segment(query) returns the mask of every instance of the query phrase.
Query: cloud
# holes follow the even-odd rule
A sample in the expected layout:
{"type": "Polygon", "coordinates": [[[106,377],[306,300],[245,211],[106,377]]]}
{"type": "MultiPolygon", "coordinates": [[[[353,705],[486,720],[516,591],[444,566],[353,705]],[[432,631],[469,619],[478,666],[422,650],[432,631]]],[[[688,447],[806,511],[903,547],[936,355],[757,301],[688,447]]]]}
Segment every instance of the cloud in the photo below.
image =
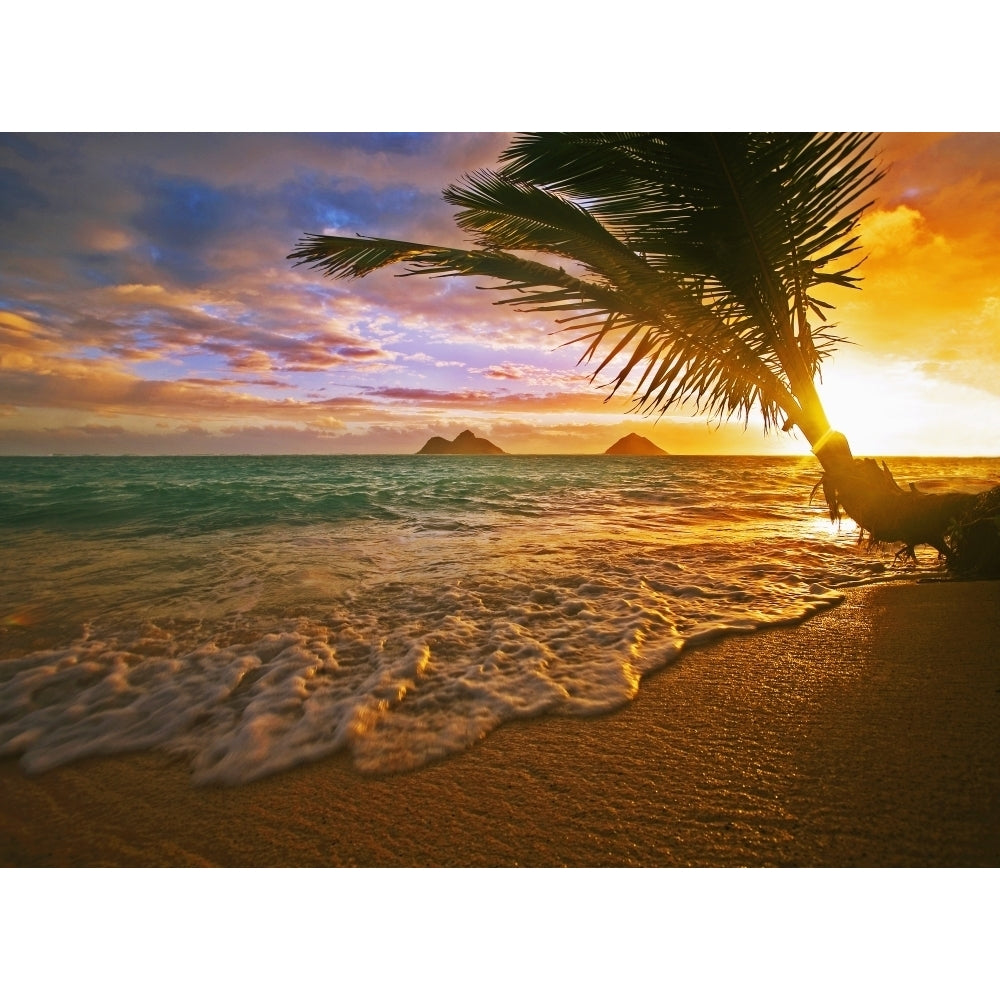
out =
{"type": "Polygon", "coordinates": [[[921,243],[938,240],[944,245],[943,237],[934,237],[928,233],[925,221],[920,212],[905,205],[900,205],[889,211],[876,210],[864,216],[862,230],[863,243],[870,256],[875,258],[892,254],[905,254],[921,243]]]}
{"type": "Polygon", "coordinates": [[[462,391],[452,391],[398,386],[396,387],[372,388],[365,391],[366,396],[421,404],[432,403],[436,405],[447,404],[469,405],[492,404],[496,398],[489,392],[468,390],[462,391]]]}
{"type": "Polygon", "coordinates": [[[287,388],[287,382],[257,380],[184,377],[175,380],[147,379],[132,374],[119,360],[66,357],[57,352],[58,345],[29,321],[16,315],[0,314],[0,398],[19,410],[73,410],[82,412],[128,414],[145,417],[157,416],[215,418],[233,414],[257,415],[280,414],[282,419],[297,420],[338,408],[357,413],[368,413],[372,404],[354,397],[338,397],[316,401],[287,396],[279,400],[240,390],[249,384],[257,388],[287,388]]]}
{"type": "Polygon", "coordinates": [[[127,429],[119,425],[97,424],[82,424],[74,427],[72,432],[87,436],[110,437],[120,437],[128,433],[127,429]]]}
{"type": "Polygon", "coordinates": [[[475,369],[471,370],[471,374],[481,374],[488,378],[502,380],[513,380],[518,381],[524,378],[523,374],[515,365],[500,365],[496,366],[492,366],[486,369],[475,369]]]}
{"type": "Polygon", "coordinates": [[[157,455],[198,454],[327,454],[342,452],[334,427],[296,427],[283,424],[243,425],[232,424],[212,432],[200,425],[164,428],[145,431],[121,424],[99,427],[95,425],[50,427],[44,429],[16,430],[0,427],[0,451],[10,455],[67,454],[120,454],[127,453],[157,455]]]}
{"type": "Polygon", "coordinates": [[[296,372],[319,372],[347,364],[357,364],[391,360],[395,356],[376,345],[337,333],[320,333],[310,337],[299,338],[253,330],[238,339],[207,340],[202,343],[202,348],[226,358],[231,369],[238,372],[269,372],[273,371],[296,372]]]}
{"type": "Polygon", "coordinates": [[[469,375],[480,375],[488,379],[500,381],[514,381],[546,388],[550,391],[556,388],[578,388],[590,382],[585,372],[578,369],[564,370],[543,367],[526,363],[511,363],[492,365],[485,368],[468,368],[469,375]]]}

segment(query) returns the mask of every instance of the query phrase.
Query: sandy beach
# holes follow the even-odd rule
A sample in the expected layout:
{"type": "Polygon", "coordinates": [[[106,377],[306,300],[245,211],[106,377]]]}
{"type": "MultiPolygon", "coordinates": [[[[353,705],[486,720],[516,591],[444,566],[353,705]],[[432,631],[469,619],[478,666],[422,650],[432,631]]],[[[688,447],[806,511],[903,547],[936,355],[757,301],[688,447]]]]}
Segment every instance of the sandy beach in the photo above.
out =
{"type": "Polygon", "coordinates": [[[587,720],[553,717],[504,726],[471,750],[410,773],[375,778],[358,773],[346,758],[329,759],[240,787],[194,787],[184,763],[156,753],[92,759],[34,776],[24,775],[15,759],[0,762],[0,861],[11,866],[994,866],[1000,857],[1000,582],[878,585],[850,591],[840,605],[799,625],[733,637],[689,653],[643,683],[638,699],[617,713],[587,720]]]}

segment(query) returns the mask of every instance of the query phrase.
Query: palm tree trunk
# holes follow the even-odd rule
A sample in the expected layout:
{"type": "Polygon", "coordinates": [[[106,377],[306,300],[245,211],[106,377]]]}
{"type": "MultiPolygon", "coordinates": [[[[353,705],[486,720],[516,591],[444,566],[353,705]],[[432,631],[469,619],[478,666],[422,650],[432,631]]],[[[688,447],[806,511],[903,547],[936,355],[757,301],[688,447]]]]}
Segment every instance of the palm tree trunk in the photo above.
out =
{"type": "MultiPolygon", "coordinates": [[[[938,494],[921,493],[912,483],[907,490],[900,486],[884,462],[880,465],[873,459],[854,458],[846,436],[831,429],[814,390],[815,405],[803,406],[803,413],[809,415],[799,424],[824,470],[822,485],[831,518],[836,521],[844,512],[856,522],[872,543],[898,543],[902,546],[897,554],[915,558],[914,547],[922,543],[934,547],[952,568],[962,571],[981,561],[974,553],[963,551],[961,524],[968,519],[978,498],[972,494],[953,492],[938,494]],[[949,544],[949,538],[959,546],[959,552],[949,544]]],[[[983,521],[990,508],[986,505],[977,520],[983,521]]],[[[994,508],[1000,508],[999,488],[994,501],[994,508]]],[[[983,547],[981,537],[976,547],[983,547]]]]}

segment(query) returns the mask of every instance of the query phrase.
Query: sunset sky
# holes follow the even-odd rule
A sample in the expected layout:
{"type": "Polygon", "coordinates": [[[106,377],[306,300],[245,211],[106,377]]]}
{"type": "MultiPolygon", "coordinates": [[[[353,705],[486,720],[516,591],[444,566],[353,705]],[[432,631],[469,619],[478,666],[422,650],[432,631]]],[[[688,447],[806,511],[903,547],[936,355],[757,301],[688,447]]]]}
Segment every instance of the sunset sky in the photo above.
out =
{"type": "MultiPolygon", "coordinates": [[[[716,426],[702,416],[684,412],[657,420],[630,418],[628,397],[607,401],[549,318],[492,305],[498,295],[476,289],[475,281],[395,277],[398,267],[355,282],[333,282],[285,260],[302,232],[358,233],[454,245],[463,241],[439,192],[471,169],[494,166],[508,135],[451,133],[287,135],[205,134],[0,134],[0,454],[95,453],[412,453],[432,434],[452,438],[467,427],[513,453],[598,453],[632,430],[674,453],[808,453],[799,434],[763,435],[759,424],[716,426]]],[[[879,146],[888,174],[873,193],[878,202],[862,222],[864,287],[836,299],[838,333],[852,341],[825,368],[820,391],[833,425],[847,433],[857,454],[998,455],[1000,447],[1000,133],[886,133],[879,146]]]]}

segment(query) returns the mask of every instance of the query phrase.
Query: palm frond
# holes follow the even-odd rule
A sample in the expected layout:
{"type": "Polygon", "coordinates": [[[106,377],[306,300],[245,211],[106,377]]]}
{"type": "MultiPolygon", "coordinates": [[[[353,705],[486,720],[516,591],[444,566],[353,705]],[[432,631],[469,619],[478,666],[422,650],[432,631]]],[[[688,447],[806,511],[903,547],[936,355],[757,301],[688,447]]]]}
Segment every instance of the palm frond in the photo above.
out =
{"type": "Polygon", "coordinates": [[[873,162],[874,135],[855,133],[526,133],[513,139],[497,171],[479,171],[446,188],[444,198],[458,209],[456,222],[475,242],[468,250],[358,237],[307,235],[289,256],[334,278],[359,277],[387,265],[402,264],[406,273],[480,276],[498,280],[499,303],[558,314],[584,350],[581,361],[596,364],[593,378],[619,365],[605,386],[613,393],[629,387],[641,412],[661,412],[687,402],[724,418],[760,410],[766,423],[809,423],[808,435],[824,423],[813,381],[822,362],[840,343],[825,317],[831,306],[815,294],[820,285],[857,288],[860,253],[856,230],[869,191],[882,174],[873,162]]]}

